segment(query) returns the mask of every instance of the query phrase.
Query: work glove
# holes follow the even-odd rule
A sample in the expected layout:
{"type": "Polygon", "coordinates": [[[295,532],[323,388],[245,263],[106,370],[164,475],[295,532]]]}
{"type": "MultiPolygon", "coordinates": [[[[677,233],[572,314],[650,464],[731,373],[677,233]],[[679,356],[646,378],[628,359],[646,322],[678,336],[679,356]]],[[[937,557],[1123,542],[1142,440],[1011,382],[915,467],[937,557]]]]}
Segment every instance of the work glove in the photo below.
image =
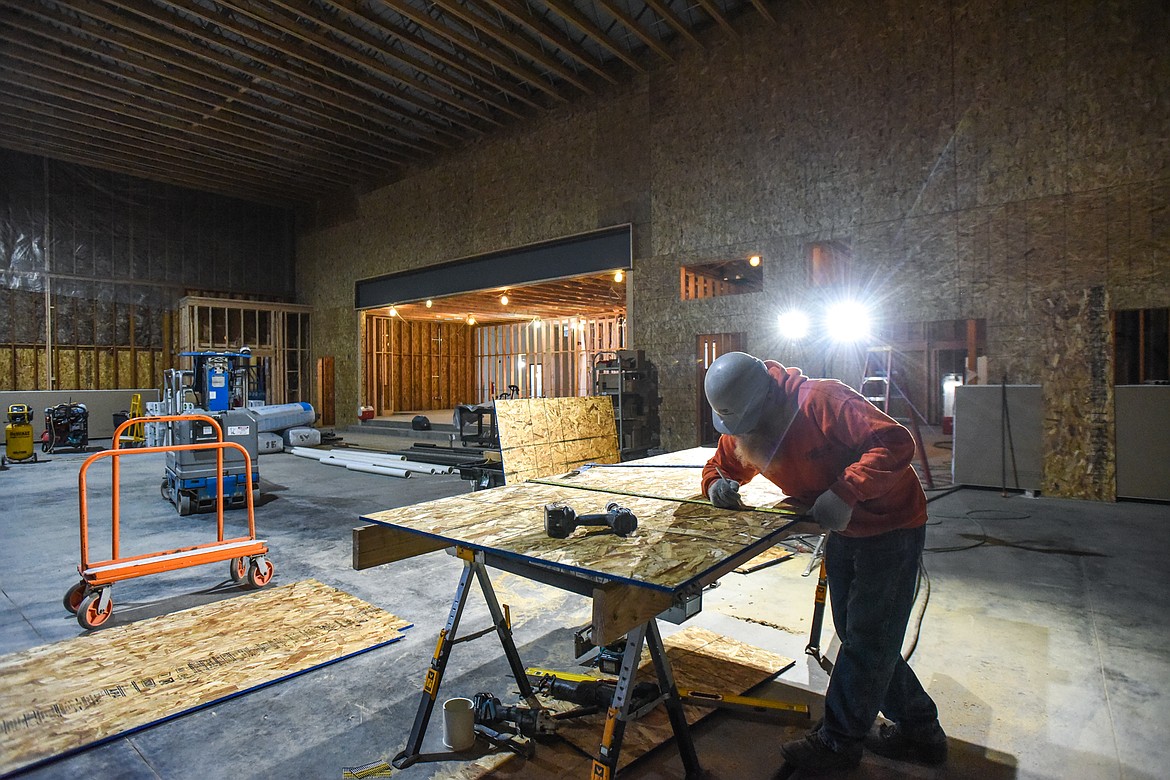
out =
{"type": "Polygon", "coordinates": [[[826,490],[815,500],[810,512],[813,519],[825,532],[845,530],[851,519],[853,508],[832,490],[826,490]]]}
{"type": "Polygon", "coordinates": [[[720,478],[709,487],[708,496],[714,506],[718,508],[729,509],[738,509],[744,506],[739,494],[740,483],[736,481],[720,478]]]}

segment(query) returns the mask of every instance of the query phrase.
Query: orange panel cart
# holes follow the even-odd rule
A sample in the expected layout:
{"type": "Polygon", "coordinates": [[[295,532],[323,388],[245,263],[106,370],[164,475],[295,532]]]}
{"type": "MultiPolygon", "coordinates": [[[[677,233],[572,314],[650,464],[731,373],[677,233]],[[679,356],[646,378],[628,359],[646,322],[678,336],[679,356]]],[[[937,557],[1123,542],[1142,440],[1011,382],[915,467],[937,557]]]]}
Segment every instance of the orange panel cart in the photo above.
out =
{"type": "Polygon", "coordinates": [[[250,457],[245,448],[234,442],[225,442],[218,422],[211,417],[195,414],[152,417],[151,422],[198,420],[214,427],[218,440],[184,445],[123,449],[117,448],[121,435],[135,420],[124,421],[114,433],[112,449],[96,453],[83,462],[79,475],[80,563],[77,569],[82,579],[68,590],[63,599],[64,608],[76,615],[82,628],[93,629],[106,624],[113,612],[113,602],[110,592],[113,583],[137,577],[227,560],[232,581],[252,587],[263,587],[272,579],[274,567],[267,557],[268,549],[265,540],[256,539],[250,457]],[[123,558],[119,556],[120,528],[119,459],[124,457],[185,450],[216,449],[217,473],[223,474],[223,451],[228,448],[239,450],[245,461],[248,536],[230,539],[224,539],[223,479],[217,480],[216,504],[217,520],[217,540],[203,544],[123,558]],[[111,458],[112,490],[112,551],[109,560],[93,562],[89,560],[87,473],[90,465],[104,458],[111,458]]]}

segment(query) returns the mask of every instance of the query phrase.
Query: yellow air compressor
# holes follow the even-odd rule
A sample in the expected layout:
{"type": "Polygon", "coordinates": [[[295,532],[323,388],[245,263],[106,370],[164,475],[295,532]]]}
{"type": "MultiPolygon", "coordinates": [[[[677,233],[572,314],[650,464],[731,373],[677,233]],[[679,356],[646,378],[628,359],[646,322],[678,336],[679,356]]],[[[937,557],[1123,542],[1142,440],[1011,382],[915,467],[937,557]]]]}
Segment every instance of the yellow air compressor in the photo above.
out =
{"type": "Polygon", "coordinates": [[[6,442],[4,456],[0,456],[0,465],[4,465],[8,462],[20,462],[29,461],[36,462],[37,458],[33,440],[32,409],[26,404],[13,404],[8,407],[8,423],[5,428],[6,442]]]}

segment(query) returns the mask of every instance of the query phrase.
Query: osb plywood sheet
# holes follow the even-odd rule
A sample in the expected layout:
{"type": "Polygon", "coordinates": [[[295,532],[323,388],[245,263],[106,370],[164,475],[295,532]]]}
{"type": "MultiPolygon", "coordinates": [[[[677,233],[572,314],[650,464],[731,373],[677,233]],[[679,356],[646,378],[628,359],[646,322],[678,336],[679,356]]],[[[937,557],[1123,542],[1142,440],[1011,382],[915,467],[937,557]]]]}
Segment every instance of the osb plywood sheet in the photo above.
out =
{"type": "MultiPolygon", "coordinates": [[[[598,466],[580,469],[540,479],[541,483],[569,486],[611,493],[618,496],[631,495],[651,496],[680,501],[707,500],[702,491],[702,466],[688,467],[674,467],[667,465],[644,465],[641,460],[610,466],[598,466]]],[[[779,488],[765,478],[758,476],[751,481],[741,486],[740,497],[750,506],[774,507],[788,498],[779,488]]]]}
{"type": "Polygon", "coordinates": [[[1115,415],[1113,396],[1112,336],[1108,293],[1103,287],[1093,287],[1082,291],[1055,293],[1046,299],[1049,326],[1042,352],[1046,357],[1042,385],[1043,407],[1043,492],[1054,496],[1111,501],[1116,499],[1116,463],[1114,446],[1115,415]]]}
{"type": "Polygon", "coordinates": [[[475,492],[363,516],[364,520],[402,528],[462,545],[527,558],[566,569],[673,590],[688,583],[773,533],[793,519],[785,514],[721,510],[704,503],[690,503],[628,495],[617,498],[639,518],[638,529],[626,538],[617,536],[604,527],[580,527],[566,539],[551,539],[544,531],[544,506],[549,503],[565,503],[581,514],[603,512],[606,503],[616,498],[611,494],[565,486],[531,482],[475,492]]]}
{"type": "MultiPolygon", "coordinates": [[[[701,628],[687,628],[662,640],[678,687],[726,695],[741,695],[793,665],[792,659],[738,641],[701,628]]],[[[661,705],[640,719],[626,725],[619,760],[619,769],[630,764],[653,749],[674,738],[666,710],[661,705]]],[[[558,735],[587,755],[597,755],[605,719],[604,712],[564,721],[558,726],[558,735]]],[[[499,759],[489,758],[453,775],[464,778],[504,777],[519,772],[522,766],[515,758],[502,767],[499,759]]],[[[587,767],[590,761],[582,757],[576,760],[550,746],[538,745],[536,759],[542,766],[587,767]]],[[[636,681],[657,680],[648,651],[644,651],[636,681]]],[[[711,708],[684,706],[687,723],[693,725],[716,710],[711,708]]],[[[547,707],[561,711],[572,709],[573,705],[542,698],[547,707]]]]}
{"type": "Polygon", "coordinates": [[[695,447],[640,459],[630,463],[653,465],[674,465],[697,466],[702,467],[717,452],[715,447],[695,447]]]}
{"type": "Polygon", "coordinates": [[[502,399],[494,402],[506,484],[512,485],[531,478],[567,471],[587,463],[616,463],[620,460],[612,401],[607,397],[502,399]]]}
{"type": "Polygon", "coordinates": [[[80,636],[0,658],[0,713],[0,774],[97,743],[179,713],[183,713],[401,638],[409,623],[381,609],[312,579],[80,636]]]}

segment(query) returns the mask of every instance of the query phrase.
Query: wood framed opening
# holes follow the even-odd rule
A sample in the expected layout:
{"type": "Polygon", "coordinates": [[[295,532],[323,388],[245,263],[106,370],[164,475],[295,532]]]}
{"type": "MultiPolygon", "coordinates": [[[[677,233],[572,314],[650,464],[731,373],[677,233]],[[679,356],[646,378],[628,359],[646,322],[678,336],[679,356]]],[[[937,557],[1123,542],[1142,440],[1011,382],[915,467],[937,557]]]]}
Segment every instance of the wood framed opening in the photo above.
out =
{"type": "Polygon", "coordinates": [[[986,324],[984,320],[941,320],[939,321],[890,323],[877,334],[881,343],[892,347],[892,375],[897,387],[891,387],[890,414],[899,419],[906,419],[915,409],[930,425],[942,424],[944,405],[944,378],[956,374],[968,383],[973,380],[973,368],[977,357],[985,354],[986,324]]]}
{"type": "Polygon", "coordinates": [[[697,336],[696,349],[696,403],[697,413],[696,426],[698,446],[713,446],[717,444],[720,434],[715,430],[712,418],[712,410],[704,392],[704,382],[707,371],[714,360],[726,352],[742,351],[746,342],[746,333],[732,333],[702,334],[697,336]]]}
{"type": "Polygon", "coordinates": [[[364,401],[380,416],[452,409],[458,405],[486,403],[503,395],[518,397],[560,397],[594,395],[592,364],[598,354],[627,348],[627,272],[623,272],[621,282],[611,272],[520,287],[500,287],[440,298],[369,310],[363,313],[363,353],[364,401]]]}

